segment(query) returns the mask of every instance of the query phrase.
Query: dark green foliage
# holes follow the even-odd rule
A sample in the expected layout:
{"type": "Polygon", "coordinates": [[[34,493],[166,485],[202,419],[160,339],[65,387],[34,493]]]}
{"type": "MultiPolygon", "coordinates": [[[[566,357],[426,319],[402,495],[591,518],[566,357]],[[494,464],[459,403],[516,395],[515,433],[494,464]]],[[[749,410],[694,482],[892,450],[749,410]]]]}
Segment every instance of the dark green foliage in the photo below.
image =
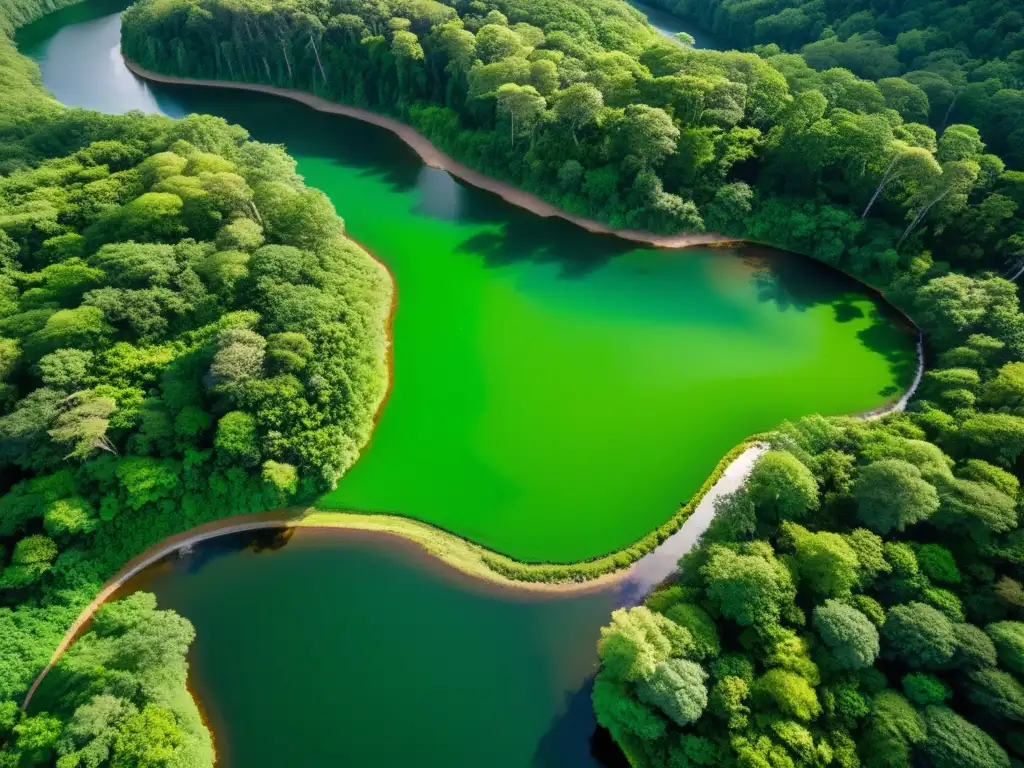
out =
{"type": "Polygon", "coordinates": [[[985,630],[994,643],[1001,663],[1008,669],[1024,676],[1024,622],[1014,621],[1005,621],[988,625],[985,630]]]}
{"type": "Polygon", "coordinates": [[[909,700],[920,708],[933,704],[942,704],[951,694],[950,689],[938,678],[927,673],[915,672],[904,676],[902,684],[903,690],[909,700]]]}
{"type": "Polygon", "coordinates": [[[283,150],[250,142],[244,130],[203,115],[176,121],[150,115],[109,116],[62,107],[41,90],[35,68],[15,53],[9,34],[21,23],[71,2],[64,0],[20,0],[0,6],[0,475],[0,765],[202,766],[212,763],[209,737],[185,688],[184,654],[192,635],[187,622],[135,599],[105,607],[38,690],[30,718],[10,714],[82,608],[125,561],[167,536],[219,517],[285,506],[329,488],[348,468],[367,439],[386,383],[386,313],[390,302],[388,277],[365,253],[344,238],[342,222],[321,195],[305,188],[283,150]]]}
{"type": "MultiPolygon", "coordinates": [[[[1024,650],[1018,612],[1023,605],[1018,517],[985,509],[985,499],[1004,497],[1006,509],[1016,510],[1017,476],[970,455],[951,434],[942,438],[957,460],[922,438],[931,426],[914,412],[873,422],[812,417],[782,427],[767,439],[812,471],[818,496],[799,523],[788,519],[773,504],[752,502],[746,487],[719,501],[717,518],[694,550],[681,559],[679,582],[654,599],[695,638],[708,631],[702,617],[712,620],[720,649],[716,658],[702,658],[697,643],[671,657],[698,660],[709,673],[706,708],[696,721],[682,725],[657,707],[643,710],[661,718],[663,728],[654,739],[633,733],[637,741],[621,740],[644,767],[663,766],[679,740],[691,735],[707,741],[722,762],[768,766],[835,765],[852,768],[910,768],[915,765],[1009,766],[1006,756],[1024,716],[1024,688],[1019,677],[1024,650]],[[888,479],[895,474],[897,491],[877,492],[888,479]],[[864,523],[878,528],[880,535],[859,526],[864,523]],[[919,493],[904,492],[916,483],[919,493]]],[[[620,693],[643,703],[638,688],[620,671],[620,693]]],[[[983,387],[999,367],[993,367],[978,379],[983,387]]],[[[802,486],[799,472],[790,474],[791,481],[802,486]]]]}
{"type": "Polygon", "coordinates": [[[827,600],[814,610],[813,619],[814,628],[830,650],[833,663],[841,668],[857,669],[871,666],[879,653],[879,638],[877,629],[866,616],[855,609],[834,600],[827,600]]]}
{"type": "Polygon", "coordinates": [[[938,610],[922,603],[912,602],[905,605],[896,606],[888,612],[883,634],[892,653],[901,657],[904,662],[912,667],[938,668],[947,663],[958,648],[952,622],[938,610]]]}
{"type": "Polygon", "coordinates": [[[1010,763],[1005,751],[984,731],[946,707],[931,706],[926,709],[927,738],[922,749],[936,768],[1006,768],[1010,763]]]}
{"type": "MultiPolygon", "coordinates": [[[[961,120],[963,77],[946,80],[957,61],[924,62],[904,77],[902,65],[917,58],[859,33],[815,42],[801,58],[769,45],[755,53],[696,50],[661,37],[621,0],[592,0],[585,15],[572,3],[499,0],[457,4],[423,14],[421,6],[397,0],[375,5],[355,0],[299,0],[281,7],[221,0],[143,1],[124,16],[123,45],[126,54],[147,68],[175,75],[253,82],[308,91],[326,98],[394,115],[467,164],[538,194],[569,212],[597,217],[614,225],[668,233],[712,229],[798,250],[884,285],[923,282],[944,272],[943,264],[1005,273],[1020,258],[1022,227],[1018,209],[1024,198],[1002,160],[987,153],[985,141],[1004,152],[1018,152],[1002,130],[984,135],[961,120]]],[[[754,2],[738,28],[762,27],[756,42],[784,42],[794,10],[754,2]]],[[[286,215],[266,219],[268,233],[296,233],[316,201],[293,199],[281,207],[286,215]]],[[[742,6],[729,0],[656,0],[670,10],[725,20],[711,5],[742,6]]],[[[982,392],[975,388],[947,387],[936,396],[945,406],[971,405],[982,392]]],[[[999,111],[1010,125],[1019,115],[1017,99],[1005,95],[999,111]]],[[[813,40],[826,29],[818,10],[807,24],[813,40]]],[[[975,99],[995,97],[974,83],[975,99]]],[[[276,192],[256,189],[256,204],[276,192]]],[[[788,489],[798,498],[804,489],[793,483],[788,489]]],[[[969,363],[982,353],[967,347],[969,363]]],[[[237,240],[225,231],[225,246],[237,240]]]]}

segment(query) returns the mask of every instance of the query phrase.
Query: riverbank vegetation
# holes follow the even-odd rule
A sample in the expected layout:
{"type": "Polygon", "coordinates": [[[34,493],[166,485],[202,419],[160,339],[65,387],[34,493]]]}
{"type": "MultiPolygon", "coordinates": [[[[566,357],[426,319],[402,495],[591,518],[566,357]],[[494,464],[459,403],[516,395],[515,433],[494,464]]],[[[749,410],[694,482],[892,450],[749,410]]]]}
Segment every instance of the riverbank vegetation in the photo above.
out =
{"type": "Polygon", "coordinates": [[[615,225],[664,232],[716,230],[807,253],[883,287],[910,269],[940,274],[949,269],[1008,271],[1023,256],[1019,179],[987,148],[974,127],[948,121],[938,130],[926,123],[931,109],[914,109],[917,98],[895,99],[886,88],[838,67],[820,73],[794,57],[778,60],[748,53],[693,50],[657,35],[634,9],[617,0],[589,3],[586,14],[570,3],[393,1],[379,5],[347,0],[330,5],[304,0],[277,6],[217,0],[143,0],[123,16],[123,45],[126,55],[148,69],[179,76],[255,82],[300,89],[402,118],[455,157],[482,171],[509,180],[573,212],[601,218],[615,225]]]}
{"type": "Polygon", "coordinates": [[[188,746],[202,729],[184,690],[184,650],[192,634],[179,619],[140,602],[111,609],[58,668],[54,685],[68,685],[68,693],[42,700],[49,712],[18,723],[17,704],[79,612],[123,562],[170,534],[228,515],[286,506],[328,490],[352,463],[368,436],[386,385],[386,322],[391,290],[386,273],[344,235],[343,225],[323,193],[306,188],[282,148],[250,142],[245,131],[212,117],[109,116],[61,107],[42,91],[35,66],[18,56],[8,36],[13,28],[56,5],[24,3],[0,12],[0,361],[0,692],[4,765],[48,765],[57,754],[61,765],[200,765],[188,746]],[[134,660],[128,650],[151,646],[147,627],[166,626],[168,643],[134,660]]]}
{"type": "Polygon", "coordinates": [[[1006,281],[952,275],[934,280],[917,293],[915,311],[929,331],[937,361],[907,412],[871,422],[810,417],[782,426],[766,438],[772,449],[760,458],[743,489],[719,501],[713,523],[696,548],[682,558],[674,584],[651,595],[643,607],[615,613],[598,646],[602,667],[592,694],[597,717],[639,766],[824,766],[879,768],[920,764],[965,768],[1008,768],[1024,760],[1024,585],[1024,530],[1019,509],[1024,447],[1024,376],[1019,331],[1021,320],[1015,286],[1006,281]]]}
{"type": "Polygon", "coordinates": [[[154,595],[142,592],[100,607],[90,627],[60,659],[36,694],[36,714],[22,719],[15,701],[0,703],[0,737],[8,742],[0,766],[56,765],[62,768],[94,766],[177,766],[195,768],[213,765],[212,739],[186,686],[188,668],[184,657],[195,635],[191,624],[172,611],[158,611],[154,595]]]}
{"type": "Polygon", "coordinates": [[[877,83],[888,105],[939,131],[953,123],[967,123],[978,127],[984,140],[1016,170],[1024,167],[1024,19],[1015,0],[971,1],[953,4],[942,0],[916,0],[886,5],[868,2],[824,3],[814,0],[742,2],[731,0],[651,0],[652,4],[715,32],[736,47],[753,47],[783,72],[804,70],[797,52],[810,67],[823,73],[840,67],[877,83]]]}

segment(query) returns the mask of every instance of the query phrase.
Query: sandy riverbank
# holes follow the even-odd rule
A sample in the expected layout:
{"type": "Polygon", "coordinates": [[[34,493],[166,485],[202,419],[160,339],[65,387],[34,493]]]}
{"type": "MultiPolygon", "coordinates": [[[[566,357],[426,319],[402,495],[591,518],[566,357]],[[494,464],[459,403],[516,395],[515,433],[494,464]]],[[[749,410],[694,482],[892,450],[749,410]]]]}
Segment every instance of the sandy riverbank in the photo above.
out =
{"type": "Polygon", "coordinates": [[[351,117],[383,128],[395,134],[415,151],[427,166],[443,170],[471,185],[496,194],[508,202],[542,217],[559,217],[593,233],[612,235],[623,239],[659,247],[676,249],[701,245],[732,243],[737,239],[714,233],[687,233],[676,235],[660,235],[645,231],[613,228],[599,221],[571,214],[546,201],[511,184],[485,175],[452,158],[437,148],[424,136],[409,126],[395,119],[366,110],[337,103],[304,91],[260,84],[169,76],[146,70],[125,57],[125,64],[134,74],[146,80],[165,84],[223,88],[256,92],[294,100],[318,111],[351,117]]]}

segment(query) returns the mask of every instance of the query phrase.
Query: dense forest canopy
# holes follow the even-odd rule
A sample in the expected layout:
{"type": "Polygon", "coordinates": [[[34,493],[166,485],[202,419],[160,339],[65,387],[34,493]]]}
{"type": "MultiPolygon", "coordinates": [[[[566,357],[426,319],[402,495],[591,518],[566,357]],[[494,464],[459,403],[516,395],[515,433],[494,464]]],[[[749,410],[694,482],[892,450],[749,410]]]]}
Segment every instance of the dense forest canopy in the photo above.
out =
{"type": "Polygon", "coordinates": [[[906,94],[837,66],[819,72],[798,57],[698,50],[659,36],[622,0],[578,4],[548,0],[459,0],[447,5],[429,0],[259,2],[255,0],[142,0],[124,15],[123,46],[127,55],[146,68],[177,75],[258,82],[313,91],[332,99],[400,116],[459,158],[484,171],[510,180],[572,212],[600,217],[615,225],[669,232],[710,230],[746,236],[808,253],[885,286],[923,257],[930,277],[953,268],[1013,273],[1024,254],[1024,225],[1019,215],[1024,178],[988,149],[975,127],[947,120],[938,129],[929,124],[931,107],[911,84],[906,94]]]}
{"type": "Polygon", "coordinates": [[[883,3],[858,0],[835,2],[824,0],[651,0],[652,4],[694,21],[740,47],[754,46],[784,73],[797,59],[779,52],[801,53],[807,64],[819,71],[840,67],[878,83],[887,105],[913,114],[939,131],[954,121],[978,126],[984,140],[1014,168],[1024,170],[1024,11],[1017,0],[969,0],[963,3],[946,0],[909,0],[883,3]]]}
{"type": "Polygon", "coordinates": [[[62,694],[41,694],[28,718],[20,716],[20,701],[70,625],[106,579],[129,558],[170,534],[231,514],[277,508],[307,500],[332,487],[366,442],[386,386],[386,322],[392,287],[383,269],[345,236],[342,222],[323,193],[306,188],[283,149],[250,141],[244,130],[211,117],[109,116],[61,107],[41,90],[36,67],[16,54],[8,36],[14,27],[59,4],[25,2],[0,11],[0,565],[0,766],[83,765],[209,766],[209,740],[186,690],[184,654],[193,632],[186,622],[139,597],[107,608],[51,676],[62,694]]]}

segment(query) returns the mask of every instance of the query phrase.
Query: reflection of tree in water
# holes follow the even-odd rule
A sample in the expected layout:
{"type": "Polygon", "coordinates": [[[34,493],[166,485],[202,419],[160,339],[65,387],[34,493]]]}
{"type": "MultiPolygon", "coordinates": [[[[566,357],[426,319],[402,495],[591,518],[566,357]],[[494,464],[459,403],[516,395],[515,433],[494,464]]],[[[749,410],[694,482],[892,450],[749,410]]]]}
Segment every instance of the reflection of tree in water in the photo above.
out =
{"type": "Polygon", "coordinates": [[[254,530],[225,535],[203,541],[187,549],[180,549],[168,555],[166,559],[172,561],[177,569],[189,574],[197,574],[207,565],[223,557],[246,551],[256,554],[279,551],[287,545],[295,533],[295,527],[279,527],[254,530]]]}

